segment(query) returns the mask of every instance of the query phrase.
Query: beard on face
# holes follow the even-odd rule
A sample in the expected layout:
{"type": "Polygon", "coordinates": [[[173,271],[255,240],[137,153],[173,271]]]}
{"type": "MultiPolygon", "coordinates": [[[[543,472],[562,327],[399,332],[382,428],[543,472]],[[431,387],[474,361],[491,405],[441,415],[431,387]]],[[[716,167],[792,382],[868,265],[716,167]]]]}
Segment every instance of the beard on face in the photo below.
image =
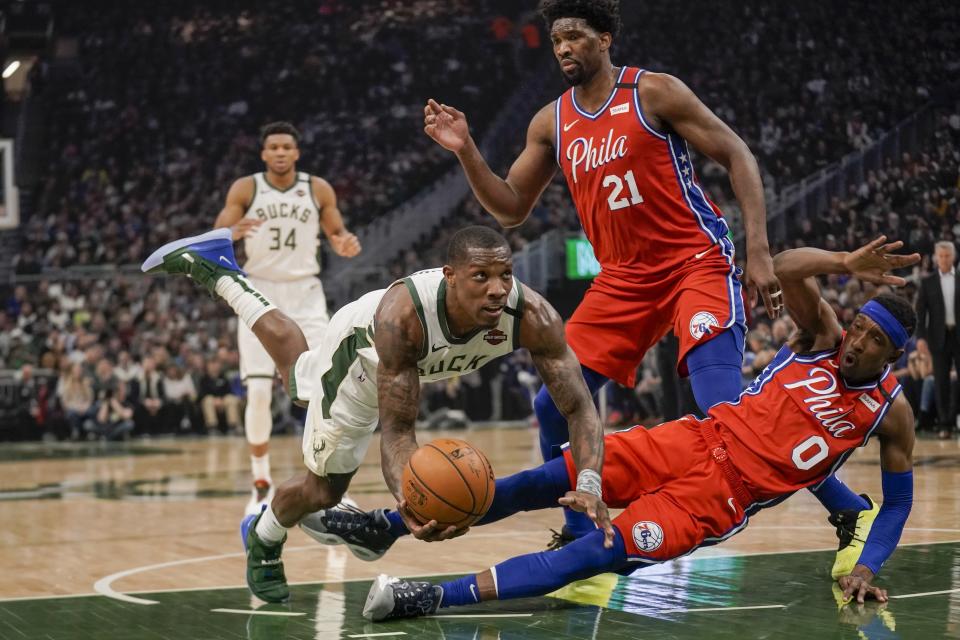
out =
{"type": "Polygon", "coordinates": [[[565,81],[571,86],[578,86],[582,84],[584,80],[584,73],[583,68],[578,64],[570,73],[561,69],[565,81]]]}

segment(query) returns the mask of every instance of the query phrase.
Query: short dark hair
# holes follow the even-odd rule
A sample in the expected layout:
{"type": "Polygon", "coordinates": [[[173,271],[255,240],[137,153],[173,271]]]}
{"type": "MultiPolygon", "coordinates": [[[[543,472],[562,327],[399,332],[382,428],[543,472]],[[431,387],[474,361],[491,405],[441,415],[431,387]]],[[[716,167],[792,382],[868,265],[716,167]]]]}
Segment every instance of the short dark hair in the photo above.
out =
{"type": "Polygon", "coordinates": [[[447,257],[448,264],[453,265],[462,264],[469,259],[469,250],[474,249],[495,249],[503,247],[510,249],[510,245],[504,236],[493,229],[485,226],[476,225],[467,227],[456,232],[451,239],[448,246],[447,257]]]}
{"type": "Polygon", "coordinates": [[[590,27],[601,33],[608,32],[615,36],[619,31],[621,24],[619,6],[619,0],[541,0],[538,9],[546,24],[548,30],[552,29],[553,22],[561,18],[583,18],[590,27]]]}
{"type": "Polygon", "coordinates": [[[885,293],[877,295],[871,299],[884,307],[904,328],[909,336],[913,333],[916,327],[917,321],[916,313],[912,305],[903,297],[898,295],[885,293]]]}
{"type": "Polygon", "coordinates": [[[298,147],[300,136],[299,132],[293,124],[285,121],[278,121],[269,123],[263,126],[260,131],[260,138],[261,146],[265,145],[267,138],[271,135],[284,134],[292,136],[298,147]]]}

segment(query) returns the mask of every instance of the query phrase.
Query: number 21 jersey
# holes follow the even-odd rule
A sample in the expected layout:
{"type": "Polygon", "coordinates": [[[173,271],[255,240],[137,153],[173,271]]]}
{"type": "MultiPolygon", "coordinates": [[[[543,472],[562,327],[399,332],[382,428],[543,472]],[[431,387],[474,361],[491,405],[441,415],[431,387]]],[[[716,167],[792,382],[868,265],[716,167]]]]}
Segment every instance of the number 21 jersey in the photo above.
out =
{"type": "Polygon", "coordinates": [[[247,259],[243,267],[252,276],[272,281],[290,281],[317,275],[320,270],[318,255],[321,212],[316,204],[311,187],[309,174],[298,171],[295,183],[286,190],[278,189],[269,183],[264,173],[253,174],[255,189],[253,199],[244,217],[264,221],[243,243],[247,259]]]}
{"type": "Polygon", "coordinates": [[[673,131],[660,132],[652,128],[642,112],[637,85],[644,70],[623,66],[611,95],[598,111],[591,113],[578,104],[576,86],[557,99],[555,108],[556,160],[564,174],[583,228],[606,275],[633,281],[642,281],[667,275],[720,241],[729,231],[720,211],[708,198],[697,182],[686,141],[673,131]]]}

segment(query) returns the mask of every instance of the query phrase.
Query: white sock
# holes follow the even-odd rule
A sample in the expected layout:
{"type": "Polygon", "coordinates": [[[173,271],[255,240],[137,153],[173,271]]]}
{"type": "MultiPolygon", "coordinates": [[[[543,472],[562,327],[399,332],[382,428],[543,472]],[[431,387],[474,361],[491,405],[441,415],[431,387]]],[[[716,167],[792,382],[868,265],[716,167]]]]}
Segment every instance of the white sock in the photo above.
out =
{"type": "Polygon", "coordinates": [[[255,456],[251,456],[251,467],[254,480],[266,480],[272,484],[270,472],[269,452],[260,457],[255,456]]]}
{"type": "Polygon", "coordinates": [[[261,516],[257,524],[256,529],[257,536],[263,541],[269,543],[277,543],[281,542],[286,534],[287,529],[280,524],[273,511],[272,506],[268,506],[261,516]]]}
{"type": "Polygon", "coordinates": [[[223,276],[218,279],[214,289],[233,309],[245,324],[251,329],[256,321],[269,311],[277,308],[245,278],[241,276],[228,277],[223,276]]]}

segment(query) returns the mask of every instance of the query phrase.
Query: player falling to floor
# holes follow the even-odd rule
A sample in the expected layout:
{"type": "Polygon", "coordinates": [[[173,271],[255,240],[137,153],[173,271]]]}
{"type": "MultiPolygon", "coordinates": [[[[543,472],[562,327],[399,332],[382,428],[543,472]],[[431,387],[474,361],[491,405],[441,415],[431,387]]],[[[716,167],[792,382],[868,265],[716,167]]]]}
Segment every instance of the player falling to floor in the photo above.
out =
{"type": "MultiPolygon", "coordinates": [[[[737,401],[715,404],[703,420],[690,416],[649,429],[638,427],[606,436],[602,496],[608,505],[625,510],[614,519],[614,544],[605,545],[603,533],[597,530],[560,549],[511,558],[486,571],[439,585],[380,577],[370,589],[363,615],[374,620],[430,614],[440,607],[546,594],[572,581],[605,572],[622,572],[685,555],[700,547],[720,542],[746,528],[750,516],[785,499],[797,490],[821,483],[874,434],[878,436],[884,502],[866,541],[855,541],[839,578],[845,597],[886,599],[886,592],[870,583],[895,548],[912,505],[913,414],[892,371],[917,320],[910,303],[898,296],[883,293],[865,304],[845,331],[830,305],[820,297],[817,274],[847,274],[877,284],[902,285],[904,281],[887,273],[918,262],[921,257],[892,255],[903,243],[889,243],[882,237],[850,254],[801,248],[780,253],[774,261],[787,306],[799,329],[737,401]]],[[[493,505],[478,525],[492,522],[517,512],[566,505],[585,510],[577,494],[567,493],[573,484],[568,453],[541,466],[497,481],[493,505]]]]}
{"type": "Polygon", "coordinates": [[[414,428],[418,412],[420,381],[440,380],[471,372],[518,348],[527,348],[539,373],[571,425],[571,451],[578,473],[575,496],[592,507],[593,518],[613,538],[609,517],[599,498],[603,452],[603,431],[576,358],[564,340],[564,325],[556,311],[538,294],[513,279],[511,251],[505,237],[486,227],[469,227],[453,234],[448,251],[448,264],[441,269],[421,271],[346,305],[334,314],[320,346],[311,350],[295,321],[275,307],[237,268],[227,229],[169,243],[152,254],[143,265],[143,271],[184,274],[226,301],[266,348],[295,401],[308,403],[302,448],[307,473],[280,486],[262,514],[245,517],[241,530],[247,550],[247,582],[254,594],[266,601],[283,601],[289,594],[280,556],[287,530],[312,513],[303,530],[323,541],[349,542],[360,535],[368,548],[351,547],[362,559],[374,559],[383,553],[370,540],[382,540],[385,549],[394,539],[383,510],[369,514],[353,509],[324,509],[338,504],[365,455],[378,422],[381,427],[381,465],[386,484],[399,503],[394,531],[407,530],[424,539],[445,539],[461,533],[451,526],[439,531],[435,521],[422,525],[406,510],[401,491],[402,470],[417,447],[414,428]]]}
{"type": "MultiPolygon", "coordinates": [[[[243,267],[253,285],[297,323],[311,348],[317,348],[322,341],[328,322],[325,294],[319,276],[319,236],[322,229],[334,252],[347,258],[360,254],[359,240],[345,228],[333,187],[325,179],[297,171],[296,164],[300,156],[298,130],[288,122],[274,122],[263,127],[260,133],[261,153],[265,171],[236,180],[228,192],[225,205],[215,221],[215,228],[230,227],[233,241],[243,240],[246,260],[243,267]]],[[[269,441],[273,426],[271,404],[276,370],[272,359],[258,339],[244,323],[239,323],[238,331],[241,377],[247,388],[247,400],[244,418],[245,432],[249,445],[254,485],[247,513],[258,513],[260,505],[271,500],[273,489],[269,458],[269,441]]]]}
{"type": "MultiPolygon", "coordinates": [[[[536,113],[528,128],[526,146],[503,180],[491,171],[470,135],[466,116],[453,107],[430,100],[425,108],[425,133],[458,156],[476,197],[504,228],[522,224],[560,167],[584,229],[602,269],[567,324],[567,339],[584,368],[584,376],[593,394],[610,379],[631,388],[635,382],[635,372],[646,351],[671,330],[679,339],[678,372],[689,377],[700,410],[739,397],[746,325],[739,273],[728,226],[717,206],[707,197],[694,172],[690,146],[726,168],[746,226],[746,282],[754,295],[758,292],[771,319],[781,313],[781,292],[769,255],[763,187],[757,163],[748,146],[677,78],[635,67],[612,65],[610,49],[620,27],[619,0],[541,0],[539,8],[549,30],[560,71],[572,88],[536,113]]],[[[556,457],[567,438],[567,426],[546,389],[541,388],[534,403],[544,461],[556,457]]],[[[867,508],[863,500],[833,478],[817,495],[830,511],[867,508]]],[[[590,521],[569,510],[557,545],[590,531],[590,521]]]]}

